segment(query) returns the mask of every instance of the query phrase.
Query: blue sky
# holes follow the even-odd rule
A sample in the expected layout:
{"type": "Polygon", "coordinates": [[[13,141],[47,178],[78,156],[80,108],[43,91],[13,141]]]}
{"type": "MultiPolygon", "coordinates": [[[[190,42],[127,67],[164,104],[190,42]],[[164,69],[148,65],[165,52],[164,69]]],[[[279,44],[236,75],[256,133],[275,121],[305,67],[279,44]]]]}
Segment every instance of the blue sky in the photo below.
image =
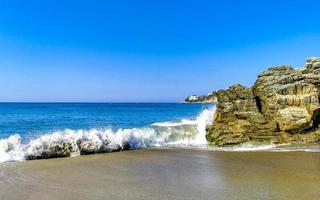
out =
{"type": "Polygon", "coordinates": [[[200,0],[172,0],[146,1],[130,0],[72,1],[40,0],[36,1],[0,0],[0,101],[103,101],[126,102],[175,102],[183,100],[185,96],[192,94],[201,94],[227,87],[231,84],[240,83],[250,86],[255,81],[257,74],[269,66],[285,64],[291,64],[296,67],[303,65],[307,56],[320,56],[320,14],[317,10],[320,6],[320,1],[297,0],[267,1],[246,0],[242,1],[200,0]]]}

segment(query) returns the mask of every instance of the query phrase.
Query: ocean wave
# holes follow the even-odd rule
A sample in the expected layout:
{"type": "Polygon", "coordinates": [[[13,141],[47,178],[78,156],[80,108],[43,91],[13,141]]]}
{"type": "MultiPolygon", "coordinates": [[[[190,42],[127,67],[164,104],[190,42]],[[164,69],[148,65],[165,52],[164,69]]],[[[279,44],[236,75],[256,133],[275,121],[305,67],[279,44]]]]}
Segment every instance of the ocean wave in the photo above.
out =
{"type": "Polygon", "coordinates": [[[196,125],[197,121],[196,120],[192,120],[184,119],[180,121],[175,121],[161,122],[153,123],[152,126],[167,127],[179,126],[186,125],[196,125]]]}
{"type": "Polygon", "coordinates": [[[42,135],[24,144],[20,135],[13,135],[6,139],[0,140],[0,162],[16,161],[21,160],[44,159],[58,157],[78,156],[88,154],[101,153],[143,148],[173,144],[190,145],[206,145],[205,131],[206,125],[212,122],[215,107],[211,107],[202,111],[195,120],[186,119],[176,122],[158,122],[146,127],[138,128],[113,130],[109,128],[84,130],[85,129],[75,130],[67,129],[62,131],[58,131],[42,135]]]}
{"type": "Polygon", "coordinates": [[[208,146],[205,136],[206,132],[205,130],[207,125],[212,123],[215,107],[213,106],[204,110],[194,119],[184,119],[177,121],[158,122],[145,127],[128,129],[119,129],[115,131],[110,128],[86,129],[73,130],[69,129],[48,133],[40,136],[27,142],[23,141],[20,135],[13,135],[5,139],[0,140],[0,162],[18,161],[22,160],[43,159],[59,157],[71,157],[89,154],[112,152],[133,149],[139,149],[149,147],[157,147],[161,146],[191,148],[203,149],[217,151],[234,151],[238,152],[257,151],[297,151],[320,152],[320,145],[310,146],[302,146],[280,145],[271,144],[269,145],[254,145],[249,143],[238,146],[228,147],[212,147],[208,146]]]}

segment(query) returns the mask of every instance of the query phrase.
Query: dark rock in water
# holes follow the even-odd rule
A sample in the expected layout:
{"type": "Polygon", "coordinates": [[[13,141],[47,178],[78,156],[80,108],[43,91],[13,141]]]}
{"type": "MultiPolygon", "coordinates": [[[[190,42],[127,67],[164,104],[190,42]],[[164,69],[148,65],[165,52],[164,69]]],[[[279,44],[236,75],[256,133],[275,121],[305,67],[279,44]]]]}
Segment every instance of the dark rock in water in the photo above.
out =
{"type": "Polygon", "coordinates": [[[311,143],[320,142],[320,132],[319,128],[320,120],[320,106],[319,102],[320,92],[320,58],[308,58],[307,62],[303,68],[295,69],[289,66],[284,66],[272,67],[261,73],[252,88],[248,88],[238,84],[232,86],[226,90],[219,90],[214,94],[217,99],[217,107],[213,124],[207,127],[207,140],[212,143],[220,146],[238,144],[249,141],[255,143],[271,143],[311,143]]]}
{"type": "Polygon", "coordinates": [[[65,138],[63,139],[54,137],[49,139],[44,139],[40,138],[29,143],[25,148],[25,152],[26,152],[25,156],[24,156],[26,160],[43,159],[55,158],[60,157],[68,157],[72,156],[92,154],[99,153],[104,153],[120,151],[124,149],[123,145],[116,143],[112,143],[110,139],[81,137],[77,139],[75,138],[65,138]]]}
{"type": "Polygon", "coordinates": [[[72,153],[76,152],[77,146],[75,143],[68,141],[59,141],[58,140],[54,141],[40,144],[30,147],[28,147],[25,157],[26,160],[41,159],[45,159],[61,157],[67,157],[72,155],[72,153]]]}

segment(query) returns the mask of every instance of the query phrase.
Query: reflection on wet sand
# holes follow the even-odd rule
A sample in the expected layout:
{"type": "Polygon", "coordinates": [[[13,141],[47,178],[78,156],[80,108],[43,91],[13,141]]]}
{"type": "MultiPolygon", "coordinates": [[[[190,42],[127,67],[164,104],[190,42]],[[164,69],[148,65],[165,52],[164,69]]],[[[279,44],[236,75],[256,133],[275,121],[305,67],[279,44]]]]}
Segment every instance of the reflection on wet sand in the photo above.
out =
{"type": "Polygon", "coordinates": [[[320,153],[292,152],[220,152],[180,149],[146,149],[142,150],[68,158],[7,163],[0,164],[0,199],[109,199],[211,199],[315,199],[320,198],[320,153]]]}

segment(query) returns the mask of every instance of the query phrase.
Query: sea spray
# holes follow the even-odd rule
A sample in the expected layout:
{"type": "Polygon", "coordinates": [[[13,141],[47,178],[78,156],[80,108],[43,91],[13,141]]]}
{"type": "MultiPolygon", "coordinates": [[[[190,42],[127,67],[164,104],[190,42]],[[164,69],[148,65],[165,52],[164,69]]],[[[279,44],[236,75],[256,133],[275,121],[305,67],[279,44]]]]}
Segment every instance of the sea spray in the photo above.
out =
{"type": "Polygon", "coordinates": [[[130,149],[137,149],[156,146],[168,145],[172,144],[179,145],[206,145],[205,132],[205,128],[207,124],[212,122],[215,108],[213,106],[202,111],[195,120],[187,119],[183,119],[179,121],[163,122],[158,122],[146,127],[127,129],[118,129],[116,132],[109,128],[91,129],[86,130],[82,129],[76,130],[68,129],[61,131],[57,131],[42,135],[24,144],[19,135],[13,135],[6,139],[0,140],[0,162],[16,161],[19,160],[44,159],[58,157],[78,156],[88,154],[101,153],[119,151],[130,149]]]}
{"type": "Polygon", "coordinates": [[[24,158],[25,153],[24,150],[24,146],[21,142],[21,137],[18,135],[13,135],[8,138],[9,139],[0,140],[0,162],[6,162],[10,161],[23,160],[24,158]]]}

